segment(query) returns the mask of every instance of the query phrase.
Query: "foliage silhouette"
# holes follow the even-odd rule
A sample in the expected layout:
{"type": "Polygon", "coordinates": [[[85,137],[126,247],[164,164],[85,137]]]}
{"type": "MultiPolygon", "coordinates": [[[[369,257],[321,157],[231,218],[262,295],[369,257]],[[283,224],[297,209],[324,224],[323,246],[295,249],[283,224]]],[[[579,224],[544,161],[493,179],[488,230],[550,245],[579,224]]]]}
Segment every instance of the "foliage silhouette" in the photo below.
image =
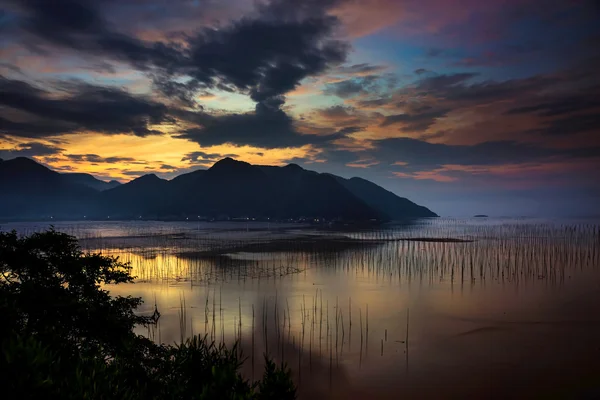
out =
{"type": "Polygon", "coordinates": [[[0,334],[2,351],[0,379],[6,398],[124,399],[295,399],[296,393],[289,369],[283,365],[278,368],[268,359],[262,381],[250,382],[241,376],[239,369],[243,362],[236,348],[230,349],[207,342],[206,337],[195,336],[176,346],[159,345],[140,335],[135,334],[133,329],[137,324],[147,325],[155,322],[152,318],[136,315],[135,310],[142,302],[140,298],[112,296],[101,285],[132,282],[131,268],[114,257],[83,253],[74,237],[51,230],[21,238],[15,231],[0,234],[0,334]]]}

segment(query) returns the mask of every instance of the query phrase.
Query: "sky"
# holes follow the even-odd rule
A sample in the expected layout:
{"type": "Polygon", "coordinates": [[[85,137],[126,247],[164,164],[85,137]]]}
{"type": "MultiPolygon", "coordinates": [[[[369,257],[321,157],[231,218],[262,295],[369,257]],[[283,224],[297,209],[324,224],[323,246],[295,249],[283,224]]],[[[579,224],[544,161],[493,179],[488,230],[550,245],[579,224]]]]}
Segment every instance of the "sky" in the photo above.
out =
{"type": "Polygon", "coordinates": [[[0,158],[30,157],[60,172],[88,172],[101,179],[127,181],[151,172],[165,178],[207,167],[227,156],[255,164],[280,165],[295,163],[312,170],[368,179],[445,217],[484,214],[499,216],[600,216],[600,0],[50,0],[0,0],[0,158]]]}

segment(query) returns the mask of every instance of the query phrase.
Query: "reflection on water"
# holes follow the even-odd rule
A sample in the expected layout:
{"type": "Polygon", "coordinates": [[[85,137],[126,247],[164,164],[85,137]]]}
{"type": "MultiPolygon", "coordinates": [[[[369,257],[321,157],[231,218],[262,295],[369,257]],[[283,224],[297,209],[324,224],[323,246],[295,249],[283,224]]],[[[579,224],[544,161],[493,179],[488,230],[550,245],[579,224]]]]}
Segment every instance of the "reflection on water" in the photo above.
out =
{"type": "MultiPolygon", "coordinates": [[[[214,341],[241,342],[240,348],[248,358],[243,371],[250,378],[261,371],[263,352],[292,366],[303,398],[396,398],[403,396],[422,398],[451,398],[480,397],[521,398],[571,395],[597,384],[600,370],[600,317],[596,314],[600,303],[600,226],[586,221],[492,220],[455,220],[437,219],[373,230],[317,229],[309,227],[232,224],[158,223],[66,224],[56,228],[80,236],[85,249],[116,255],[132,264],[137,283],[109,287],[113,294],[141,296],[146,302],[140,311],[151,314],[156,303],[162,315],[157,328],[139,332],[169,344],[191,334],[206,334],[214,341]]],[[[23,231],[40,229],[36,224],[16,227],[23,231]]]]}

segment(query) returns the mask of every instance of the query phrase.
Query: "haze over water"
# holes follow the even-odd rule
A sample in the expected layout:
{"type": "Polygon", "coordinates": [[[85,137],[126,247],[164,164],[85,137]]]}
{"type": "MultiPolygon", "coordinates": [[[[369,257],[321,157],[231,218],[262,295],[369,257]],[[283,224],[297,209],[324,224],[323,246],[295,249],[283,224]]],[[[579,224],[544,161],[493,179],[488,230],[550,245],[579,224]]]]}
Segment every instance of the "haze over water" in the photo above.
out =
{"type": "MultiPolygon", "coordinates": [[[[141,296],[146,301],[139,312],[151,314],[156,304],[161,314],[157,329],[139,329],[140,333],[169,344],[194,334],[207,334],[211,339],[231,345],[236,339],[249,361],[243,366],[246,377],[259,377],[263,352],[290,364],[302,398],[397,398],[405,395],[414,398],[471,398],[475,397],[522,398],[577,395],[598,383],[600,322],[596,307],[600,299],[600,224],[593,220],[484,219],[426,219],[407,224],[365,229],[255,223],[107,222],[57,223],[55,229],[79,236],[83,249],[117,256],[132,263],[136,284],[110,286],[111,294],[141,296]]],[[[1,230],[14,229],[24,233],[46,229],[46,223],[2,224],[1,230]]]]}

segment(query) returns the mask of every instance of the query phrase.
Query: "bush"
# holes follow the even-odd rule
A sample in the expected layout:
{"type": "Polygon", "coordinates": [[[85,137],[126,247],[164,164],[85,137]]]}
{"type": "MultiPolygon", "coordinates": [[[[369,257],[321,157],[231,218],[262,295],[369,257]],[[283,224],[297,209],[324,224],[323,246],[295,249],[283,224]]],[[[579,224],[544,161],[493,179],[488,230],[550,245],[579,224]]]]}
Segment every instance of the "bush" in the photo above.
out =
{"type": "Polygon", "coordinates": [[[131,267],[112,257],[83,253],[74,237],[51,230],[20,238],[16,232],[0,233],[0,331],[2,342],[1,375],[4,393],[15,398],[118,399],[295,399],[296,393],[289,369],[267,360],[263,379],[257,382],[246,381],[238,372],[242,362],[236,350],[208,343],[206,337],[194,336],[178,346],[159,345],[132,331],[137,324],[147,325],[155,322],[150,318],[136,315],[135,310],[142,303],[140,298],[113,296],[101,288],[103,284],[132,282],[131,267]]]}

